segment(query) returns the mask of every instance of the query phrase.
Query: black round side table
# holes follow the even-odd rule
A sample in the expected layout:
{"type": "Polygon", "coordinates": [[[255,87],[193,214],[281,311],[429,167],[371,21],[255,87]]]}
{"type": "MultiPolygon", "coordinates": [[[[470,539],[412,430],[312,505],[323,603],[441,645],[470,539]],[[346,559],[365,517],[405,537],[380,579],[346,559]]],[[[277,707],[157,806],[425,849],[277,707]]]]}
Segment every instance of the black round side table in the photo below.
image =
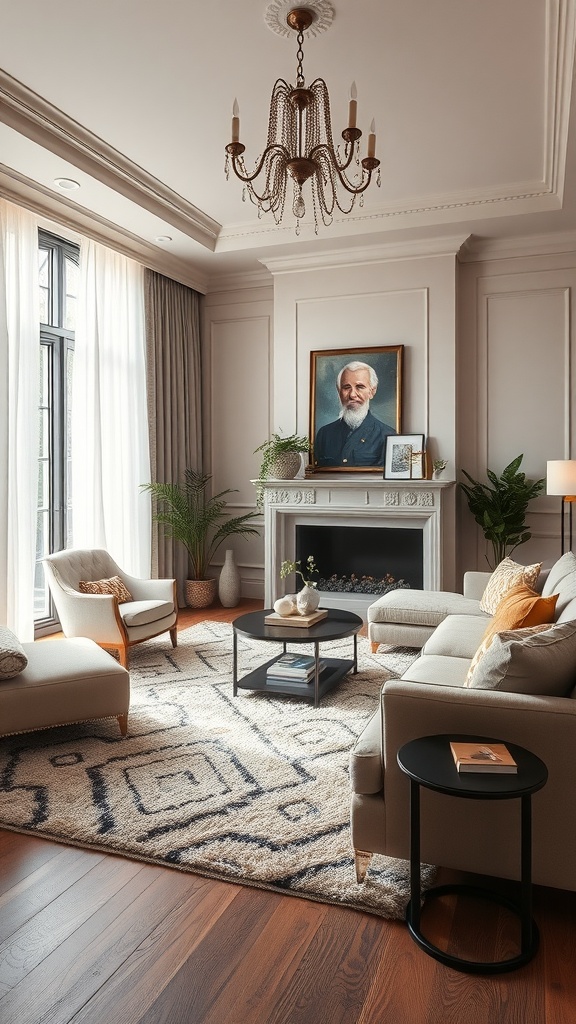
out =
{"type": "Polygon", "coordinates": [[[548,773],[546,766],[539,758],[524,748],[506,741],[483,737],[451,734],[422,737],[405,744],[397,754],[398,765],[410,780],[410,866],[411,896],[406,913],[408,928],[416,943],[428,954],[447,966],[466,973],[501,973],[519,968],[531,960],[538,949],[539,933],[532,916],[531,845],[531,796],[546,784],[548,773]],[[521,799],[521,895],[518,903],[487,889],[464,884],[439,886],[429,889],[424,895],[424,900],[448,894],[466,894],[487,899],[505,906],[520,917],[521,927],[520,951],[516,956],[498,961],[479,962],[465,959],[445,952],[429,941],[421,932],[420,839],[420,786],[445,794],[468,799],[495,800],[521,799]],[[450,748],[450,741],[489,744],[503,741],[519,767],[516,774],[458,772],[450,748]]]}

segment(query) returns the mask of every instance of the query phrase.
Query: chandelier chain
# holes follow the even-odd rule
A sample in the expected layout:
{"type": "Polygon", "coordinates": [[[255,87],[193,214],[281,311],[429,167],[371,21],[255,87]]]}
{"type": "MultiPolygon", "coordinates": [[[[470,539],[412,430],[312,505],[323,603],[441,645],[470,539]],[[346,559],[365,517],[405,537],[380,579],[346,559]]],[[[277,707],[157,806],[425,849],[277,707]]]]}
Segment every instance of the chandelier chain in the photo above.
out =
{"type": "Polygon", "coordinates": [[[303,48],[304,38],[303,31],[299,29],[297,36],[298,47],[297,54],[297,76],[296,83],[297,87],[303,87],[305,83],[303,68],[303,63],[304,55],[303,48]]]}

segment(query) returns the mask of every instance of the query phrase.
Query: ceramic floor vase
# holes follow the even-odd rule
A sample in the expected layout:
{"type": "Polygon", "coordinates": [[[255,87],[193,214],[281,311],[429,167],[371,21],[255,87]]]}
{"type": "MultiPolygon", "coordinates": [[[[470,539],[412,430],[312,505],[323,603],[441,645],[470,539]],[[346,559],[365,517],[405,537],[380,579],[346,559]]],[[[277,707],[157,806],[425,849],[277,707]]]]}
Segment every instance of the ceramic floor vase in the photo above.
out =
{"type": "Polygon", "coordinates": [[[235,607],[239,604],[241,595],[241,583],[239,570],[235,562],[233,550],[230,549],[225,552],[225,560],[220,575],[218,586],[218,596],[223,607],[230,608],[235,607]]]}

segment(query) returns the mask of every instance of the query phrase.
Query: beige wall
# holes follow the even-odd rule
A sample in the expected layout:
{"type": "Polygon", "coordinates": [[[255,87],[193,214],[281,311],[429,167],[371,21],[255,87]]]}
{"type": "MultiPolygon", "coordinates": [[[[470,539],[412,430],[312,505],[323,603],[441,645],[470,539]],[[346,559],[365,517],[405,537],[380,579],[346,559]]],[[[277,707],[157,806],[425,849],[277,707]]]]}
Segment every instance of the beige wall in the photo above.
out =
{"type": "MultiPolygon", "coordinates": [[[[454,478],[462,468],[483,479],[486,465],[498,472],[515,456],[524,452],[524,470],[532,477],[545,476],[546,459],[567,458],[576,451],[575,427],[571,411],[575,389],[574,332],[571,319],[573,290],[576,283],[576,253],[458,263],[456,250],[433,256],[389,259],[383,257],[330,266],[270,261],[270,285],[210,294],[206,298],[205,351],[207,463],[212,469],[215,488],[238,487],[233,513],[252,507],[255,493],[249,480],[256,475],[260,459],[251,453],[272,431],[308,433],[310,352],[315,350],[404,344],[403,431],[426,433],[431,454],[448,458],[447,476],[454,478]]],[[[459,496],[453,545],[446,555],[445,587],[459,587],[464,569],[486,567],[483,538],[459,496]]],[[[554,559],[559,552],[559,499],[543,497],[534,504],[529,523],[534,538],[516,553],[519,560],[554,559]]],[[[246,596],[262,596],[263,546],[261,538],[234,542],[246,596]]]]}
{"type": "MultiPolygon", "coordinates": [[[[573,413],[575,389],[575,340],[573,318],[576,278],[576,253],[494,260],[465,264],[460,271],[460,309],[458,395],[458,432],[460,439],[461,466],[482,480],[486,465],[498,473],[517,455],[524,453],[522,467],[530,478],[546,477],[546,460],[574,457],[576,450],[575,422],[573,413]]],[[[560,554],[560,498],[543,496],[533,502],[527,522],[533,538],[515,552],[521,562],[543,559],[550,562],[560,554]]],[[[484,540],[461,499],[459,531],[460,570],[476,566],[485,567],[484,540]]]]}

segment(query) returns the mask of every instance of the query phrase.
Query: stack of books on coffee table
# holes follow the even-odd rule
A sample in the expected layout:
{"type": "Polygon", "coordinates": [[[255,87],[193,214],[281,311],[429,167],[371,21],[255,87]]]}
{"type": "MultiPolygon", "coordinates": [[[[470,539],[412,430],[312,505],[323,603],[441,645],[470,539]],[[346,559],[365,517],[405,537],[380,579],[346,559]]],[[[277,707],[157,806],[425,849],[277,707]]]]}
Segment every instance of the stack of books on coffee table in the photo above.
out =
{"type": "MultiPolygon", "coordinates": [[[[281,688],[288,684],[306,686],[314,683],[315,659],[311,656],[287,652],[278,659],[267,668],[266,678],[267,686],[281,688]]],[[[319,672],[321,672],[325,663],[321,660],[319,664],[319,672]]]]}

